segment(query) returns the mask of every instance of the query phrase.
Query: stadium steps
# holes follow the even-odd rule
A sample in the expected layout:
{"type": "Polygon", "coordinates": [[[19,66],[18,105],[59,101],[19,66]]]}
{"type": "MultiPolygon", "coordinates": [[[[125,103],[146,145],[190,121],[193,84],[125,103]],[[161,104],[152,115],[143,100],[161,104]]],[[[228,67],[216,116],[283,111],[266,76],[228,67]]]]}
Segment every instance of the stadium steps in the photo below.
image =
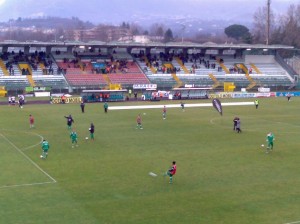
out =
{"type": "Polygon", "coordinates": [[[18,66],[20,73],[21,75],[22,73],[22,69],[23,69],[27,70],[28,68],[29,74],[30,75],[32,75],[32,70],[28,63],[19,63],[18,66]]]}
{"type": "Polygon", "coordinates": [[[255,82],[253,82],[249,84],[246,88],[246,90],[249,90],[256,86],[258,84],[255,82]]]}
{"type": "Polygon", "coordinates": [[[250,63],[251,66],[257,74],[262,74],[260,70],[259,70],[257,66],[252,63],[250,63]]]}
{"type": "Polygon", "coordinates": [[[288,90],[290,90],[296,87],[297,85],[297,83],[294,83],[288,87],[288,90]]]}
{"type": "Polygon", "coordinates": [[[185,74],[189,74],[189,72],[185,65],[183,63],[181,59],[177,57],[175,57],[175,59],[180,66],[183,70],[185,74]]]}
{"type": "Polygon", "coordinates": [[[7,70],[5,65],[2,59],[0,59],[0,66],[2,70],[4,75],[7,76],[9,76],[9,74],[8,70],[7,70]]]}
{"type": "MultiPolygon", "coordinates": [[[[175,88],[179,88],[177,87],[183,86],[183,83],[176,74],[177,73],[173,73],[171,74],[173,78],[177,83],[174,87],[175,88]]],[[[174,68],[173,64],[169,63],[165,63],[164,65],[165,67],[173,70],[174,68]]]]}
{"type": "Polygon", "coordinates": [[[226,66],[225,67],[224,63],[221,63],[219,58],[218,60],[217,58],[217,61],[220,66],[225,72],[226,74],[230,74],[230,72],[226,66]]]}
{"type": "Polygon", "coordinates": [[[39,63],[39,67],[40,67],[42,71],[46,68],[45,67],[43,63],[39,63]]]}
{"type": "Polygon", "coordinates": [[[177,84],[173,87],[176,88],[183,86],[183,83],[175,73],[173,73],[171,74],[174,79],[177,83],[177,84]]]}
{"type": "Polygon", "coordinates": [[[32,75],[26,75],[27,79],[30,84],[31,87],[34,87],[35,85],[35,83],[32,77],[32,75]]]}
{"type": "Polygon", "coordinates": [[[104,88],[106,89],[110,89],[110,87],[109,87],[112,83],[108,75],[106,74],[102,74],[103,79],[107,82],[108,85],[104,88]]]}
{"type": "Polygon", "coordinates": [[[209,77],[213,80],[214,84],[212,87],[214,89],[222,85],[221,82],[218,81],[215,76],[211,73],[210,72],[209,77]]]}
{"type": "Polygon", "coordinates": [[[156,72],[155,68],[152,66],[147,57],[148,56],[145,56],[143,57],[147,66],[148,67],[149,67],[152,73],[155,74],[156,72]]]}
{"type": "Polygon", "coordinates": [[[245,75],[247,79],[248,79],[250,83],[246,88],[246,90],[249,90],[256,86],[257,84],[247,72],[245,75]]]}
{"type": "Polygon", "coordinates": [[[245,65],[246,64],[240,63],[236,63],[235,66],[236,68],[241,69],[243,70],[246,75],[249,74],[248,69],[245,65]]]}

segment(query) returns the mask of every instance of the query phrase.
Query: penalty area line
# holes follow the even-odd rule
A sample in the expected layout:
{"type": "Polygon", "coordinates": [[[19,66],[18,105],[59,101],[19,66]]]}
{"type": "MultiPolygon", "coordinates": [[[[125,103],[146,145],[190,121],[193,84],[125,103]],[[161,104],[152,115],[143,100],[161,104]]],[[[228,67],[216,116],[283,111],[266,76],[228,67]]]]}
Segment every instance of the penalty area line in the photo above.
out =
{"type": "MultiPolygon", "coordinates": [[[[166,106],[166,108],[181,108],[181,105],[179,104],[163,104],[159,105],[147,105],[129,106],[113,106],[109,107],[109,110],[122,110],[139,109],[160,109],[166,106]]],[[[254,105],[254,103],[252,102],[225,102],[227,103],[222,103],[222,106],[245,106],[254,105]]],[[[184,104],[186,108],[199,107],[213,107],[212,103],[200,103],[196,104],[184,104]]]]}
{"type": "Polygon", "coordinates": [[[12,146],[24,157],[34,166],[39,170],[51,180],[52,180],[52,183],[56,183],[57,181],[45,171],[38,165],[32,160],[23,152],[7,138],[2,134],[0,134],[8,143],[12,146]]]}
{"type": "Polygon", "coordinates": [[[300,223],[300,219],[299,221],[297,221],[285,223],[283,224],[296,224],[300,223]]]}
{"type": "Polygon", "coordinates": [[[52,182],[46,182],[34,183],[24,184],[12,185],[8,185],[0,186],[0,189],[11,188],[24,187],[28,186],[43,185],[48,184],[52,184],[55,182],[50,181],[52,182]]]}

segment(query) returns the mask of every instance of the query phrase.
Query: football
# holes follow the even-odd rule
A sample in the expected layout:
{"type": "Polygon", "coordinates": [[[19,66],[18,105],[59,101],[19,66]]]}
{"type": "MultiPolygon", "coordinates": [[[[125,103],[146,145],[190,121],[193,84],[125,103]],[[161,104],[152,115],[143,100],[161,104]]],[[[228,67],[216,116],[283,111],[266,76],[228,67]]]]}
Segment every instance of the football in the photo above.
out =
{"type": "Polygon", "coordinates": [[[262,144],[261,147],[264,147],[264,144],[262,144]]]}
{"type": "Polygon", "coordinates": [[[154,172],[149,172],[149,175],[153,177],[157,177],[157,174],[153,173],[154,172]]]}
{"type": "Polygon", "coordinates": [[[87,140],[88,140],[88,137],[84,138],[87,140]]]}

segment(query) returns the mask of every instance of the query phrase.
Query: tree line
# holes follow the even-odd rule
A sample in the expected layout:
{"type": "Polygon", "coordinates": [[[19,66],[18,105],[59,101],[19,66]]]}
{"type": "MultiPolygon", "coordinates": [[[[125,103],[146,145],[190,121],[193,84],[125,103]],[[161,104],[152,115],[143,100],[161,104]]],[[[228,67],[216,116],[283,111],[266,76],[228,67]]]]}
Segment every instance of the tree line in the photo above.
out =
{"type": "MultiPolygon", "coordinates": [[[[84,22],[76,17],[70,19],[53,17],[46,18],[28,19],[19,18],[15,20],[11,20],[7,23],[1,23],[0,25],[7,28],[0,30],[0,38],[3,40],[15,40],[19,41],[34,40],[40,41],[73,40],[75,31],[86,32],[92,29],[101,30],[104,32],[100,32],[93,38],[100,41],[107,41],[107,35],[104,34],[108,28],[119,28],[127,29],[131,35],[147,35],[161,37],[160,40],[164,42],[178,41],[182,39],[175,35],[172,29],[161,23],[155,23],[146,29],[141,25],[136,23],[122,22],[119,26],[103,24],[95,25],[89,22],[84,22]],[[30,30],[25,28],[31,27],[30,30]]],[[[223,35],[213,36],[207,33],[197,34],[191,37],[185,39],[186,41],[201,42],[211,41],[217,43],[232,42],[234,43],[265,44],[267,39],[267,6],[256,9],[253,15],[253,25],[250,29],[242,24],[233,24],[225,28],[223,35]]],[[[281,44],[293,46],[300,49],[300,4],[292,4],[284,14],[276,15],[271,8],[270,15],[270,20],[269,44],[281,44]]]]}

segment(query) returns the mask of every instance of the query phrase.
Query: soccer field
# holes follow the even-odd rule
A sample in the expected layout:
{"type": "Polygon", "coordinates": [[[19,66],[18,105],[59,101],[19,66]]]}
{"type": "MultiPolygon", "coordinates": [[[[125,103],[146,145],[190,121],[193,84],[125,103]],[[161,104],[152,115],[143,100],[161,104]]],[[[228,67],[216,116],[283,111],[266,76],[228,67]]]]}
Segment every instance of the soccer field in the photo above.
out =
{"type": "Polygon", "coordinates": [[[210,104],[211,100],[186,101],[184,112],[177,101],[109,103],[108,114],[104,113],[103,104],[98,103],[86,104],[85,113],[81,112],[79,104],[53,105],[27,105],[22,109],[16,106],[0,106],[1,113],[0,126],[0,166],[2,172],[0,178],[0,209],[1,222],[6,224],[59,223],[86,224],[170,223],[174,223],[275,224],[300,223],[300,181],[299,176],[300,140],[298,136],[300,131],[299,108],[300,98],[293,98],[289,103],[286,98],[268,98],[260,99],[260,106],[256,110],[252,99],[220,99],[223,105],[223,117],[211,106],[201,106],[197,104],[210,104]],[[78,134],[78,147],[72,148],[65,117],[71,114],[75,121],[73,127],[78,134]],[[173,184],[169,184],[169,178],[162,175],[171,165],[174,159],[177,163],[177,172],[173,179],[173,184]],[[266,154],[266,134],[272,131],[275,136],[274,151],[266,154]],[[50,144],[49,157],[45,160],[40,159],[41,151],[41,142],[44,137],[50,144]],[[236,115],[240,118],[242,133],[233,132],[233,119],[236,115]],[[95,126],[95,141],[87,140],[91,121],[95,126]],[[139,113],[142,117],[143,130],[136,129],[136,118],[139,113]],[[35,117],[35,128],[29,129],[29,114],[35,117]],[[164,121],[162,114],[162,106],[167,105],[167,115],[164,121]],[[250,105],[224,105],[228,103],[239,103],[250,101],[250,105]],[[156,173],[158,177],[150,176],[149,172],[156,173]],[[124,106],[136,106],[125,110],[124,106]],[[153,108],[141,108],[145,106],[153,108]]]}

